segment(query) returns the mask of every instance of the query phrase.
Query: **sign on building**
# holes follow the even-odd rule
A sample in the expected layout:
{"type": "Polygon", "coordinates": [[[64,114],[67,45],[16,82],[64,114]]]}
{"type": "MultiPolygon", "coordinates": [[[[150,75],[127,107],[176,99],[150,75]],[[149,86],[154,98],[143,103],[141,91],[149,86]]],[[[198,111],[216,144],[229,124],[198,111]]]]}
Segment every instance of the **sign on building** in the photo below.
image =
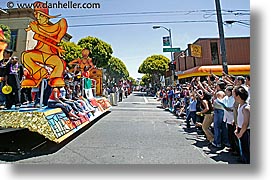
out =
{"type": "Polygon", "coordinates": [[[189,55],[193,57],[198,57],[198,58],[202,57],[202,47],[199,45],[192,44],[188,44],[188,47],[189,55]]]}

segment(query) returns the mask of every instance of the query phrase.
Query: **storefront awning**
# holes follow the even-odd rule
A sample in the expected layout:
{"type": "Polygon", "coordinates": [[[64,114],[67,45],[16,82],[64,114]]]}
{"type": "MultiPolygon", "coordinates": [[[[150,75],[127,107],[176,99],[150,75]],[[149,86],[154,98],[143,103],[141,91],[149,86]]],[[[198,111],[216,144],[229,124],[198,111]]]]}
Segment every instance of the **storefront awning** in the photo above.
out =
{"type": "MultiPolygon", "coordinates": [[[[181,79],[196,76],[207,76],[211,74],[212,73],[216,75],[221,76],[222,74],[222,65],[210,65],[208,66],[198,66],[187,70],[181,73],[178,73],[178,79],[181,79]]],[[[232,75],[249,75],[250,73],[250,65],[228,65],[228,73],[232,75]]]]}

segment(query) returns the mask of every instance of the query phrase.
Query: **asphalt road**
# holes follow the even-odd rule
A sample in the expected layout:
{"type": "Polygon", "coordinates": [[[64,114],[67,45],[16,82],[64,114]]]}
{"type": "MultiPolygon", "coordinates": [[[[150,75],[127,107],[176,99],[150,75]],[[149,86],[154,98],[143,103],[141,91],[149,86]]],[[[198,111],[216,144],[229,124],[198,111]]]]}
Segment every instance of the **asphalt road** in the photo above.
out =
{"type": "MultiPolygon", "coordinates": [[[[119,102],[118,106],[113,106],[111,112],[105,115],[66,141],[58,145],[51,142],[46,142],[40,137],[33,137],[37,141],[41,140],[41,147],[35,149],[36,151],[6,154],[0,153],[0,163],[25,164],[215,164],[219,163],[224,164],[236,164],[238,158],[229,154],[225,149],[217,151],[209,149],[203,135],[198,135],[194,129],[187,131],[179,125],[184,122],[182,119],[178,119],[172,114],[159,107],[160,103],[153,97],[149,97],[140,92],[135,92],[126,99],[123,99],[123,102],[119,102]]],[[[24,132],[25,136],[32,137],[35,135],[24,132]]],[[[22,138],[26,137],[18,134],[22,138]]]]}

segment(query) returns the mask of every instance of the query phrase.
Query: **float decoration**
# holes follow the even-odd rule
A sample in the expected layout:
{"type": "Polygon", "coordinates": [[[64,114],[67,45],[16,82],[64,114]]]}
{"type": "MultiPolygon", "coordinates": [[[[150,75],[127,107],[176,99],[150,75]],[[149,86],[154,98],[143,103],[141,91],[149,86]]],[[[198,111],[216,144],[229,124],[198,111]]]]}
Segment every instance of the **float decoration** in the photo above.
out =
{"type": "Polygon", "coordinates": [[[32,21],[26,31],[32,31],[35,33],[33,38],[38,41],[34,49],[30,50],[24,51],[21,56],[23,66],[28,70],[31,77],[24,79],[21,83],[21,87],[38,87],[43,78],[50,78],[49,85],[52,87],[60,87],[65,85],[63,78],[63,72],[66,66],[65,61],[61,57],[64,51],[58,44],[66,33],[67,29],[67,23],[64,18],[60,19],[57,23],[53,24],[49,23],[49,19],[58,17],[60,15],[54,16],[50,16],[49,11],[45,3],[41,2],[34,2],[34,15],[37,21],[32,21]]]}
{"type": "Polygon", "coordinates": [[[92,61],[92,58],[89,57],[90,51],[87,49],[83,49],[82,52],[82,59],[78,58],[74,60],[67,64],[76,66],[70,71],[74,70],[74,71],[78,70],[82,72],[81,73],[83,72],[85,67],[87,67],[89,72],[89,78],[95,80],[95,84],[93,84],[93,87],[96,87],[96,95],[101,97],[103,89],[102,88],[103,84],[102,80],[103,74],[102,69],[96,68],[92,61]]]}
{"type": "Polygon", "coordinates": [[[0,60],[4,59],[3,58],[3,56],[4,50],[5,50],[7,46],[7,42],[5,37],[4,34],[3,30],[0,28],[0,60]]]}
{"type": "Polygon", "coordinates": [[[61,142],[88,124],[92,121],[99,117],[103,114],[110,110],[111,105],[106,98],[96,99],[94,98],[90,100],[92,104],[97,106],[96,110],[94,113],[94,115],[88,118],[86,117],[81,117],[81,119],[76,121],[72,121],[68,119],[63,111],[59,108],[53,109],[49,108],[34,110],[26,108],[18,111],[1,111],[0,116],[1,121],[0,122],[0,127],[5,128],[27,128],[29,131],[36,132],[42,135],[46,138],[57,143],[61,142]]]}
{"type": "Polygon", "coordinates": [[[82,57],[81,59],[79,58],[76,59],[71,61],[69,64],[70,65],[77,65],[77,67],[81,70],[79,71],[83,72],[86,65],[89,69],[90,70],[95,68],[95,67],[92,61],[92,58],[89,57],[90,51],[88,49],[84,49],[80,52],[82,53],[82,57]]]}

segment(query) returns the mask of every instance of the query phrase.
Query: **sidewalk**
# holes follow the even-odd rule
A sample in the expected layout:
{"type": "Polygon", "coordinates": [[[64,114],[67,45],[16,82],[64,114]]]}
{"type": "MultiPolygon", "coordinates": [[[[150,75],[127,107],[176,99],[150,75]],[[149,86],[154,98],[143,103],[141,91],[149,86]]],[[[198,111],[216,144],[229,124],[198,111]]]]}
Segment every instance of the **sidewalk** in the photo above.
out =
{"type": "MultiPolygon", "coordinates": [[[[181,133],[184,135],[186,140],[190,142],[190,144],[200,151],[200,152],[204,154],[215,161],[219,163],[232,164],[243,164],[239,161],[240,157],[238,156],[232,155],[232,153],[228,151],[228,148],[222,148],[218,149],[210,146],[203,132],[199,132],[195,127],[191,120],[191,128],[187,129],[186,126],[187,125],[184,118],[178,118],[177,120],[173,120],[173,122],[165,122],[168,124],[173,124],[179,127],[179,133],[181,133]]],[[[162,108],[160,104],[160,101],[157,101],[157,99],[152,97],[153,98],[150,98],[151,101],[155,100],[155,102],[159,102],[159,108],[162,108]]],[[[171,116],[175,116],[176,117],[171,111],[171,116]]],[[[165,111],[169,111],[168,109],[165,111]]]]}
{"type": "Polygon", "coordinates": [[[232,155],[232,153],[228,151],[228,148],[219,148],[219,149],[209,146],[209,144],[203,133],[199,133],[195,127],[195,126],[191,124],[191,128],[187,129],[186,126],[186,124],[184,120],[181,120],[182,124],[179,125],[180,130],[178,131],[181,133],[185,135],[187,140],[196,148],[198,149],[207,156],[216,161],[217,162],[221,162],[227,164],[241,164],[239,161],[239,156],[236,156],[232,155]]]}

